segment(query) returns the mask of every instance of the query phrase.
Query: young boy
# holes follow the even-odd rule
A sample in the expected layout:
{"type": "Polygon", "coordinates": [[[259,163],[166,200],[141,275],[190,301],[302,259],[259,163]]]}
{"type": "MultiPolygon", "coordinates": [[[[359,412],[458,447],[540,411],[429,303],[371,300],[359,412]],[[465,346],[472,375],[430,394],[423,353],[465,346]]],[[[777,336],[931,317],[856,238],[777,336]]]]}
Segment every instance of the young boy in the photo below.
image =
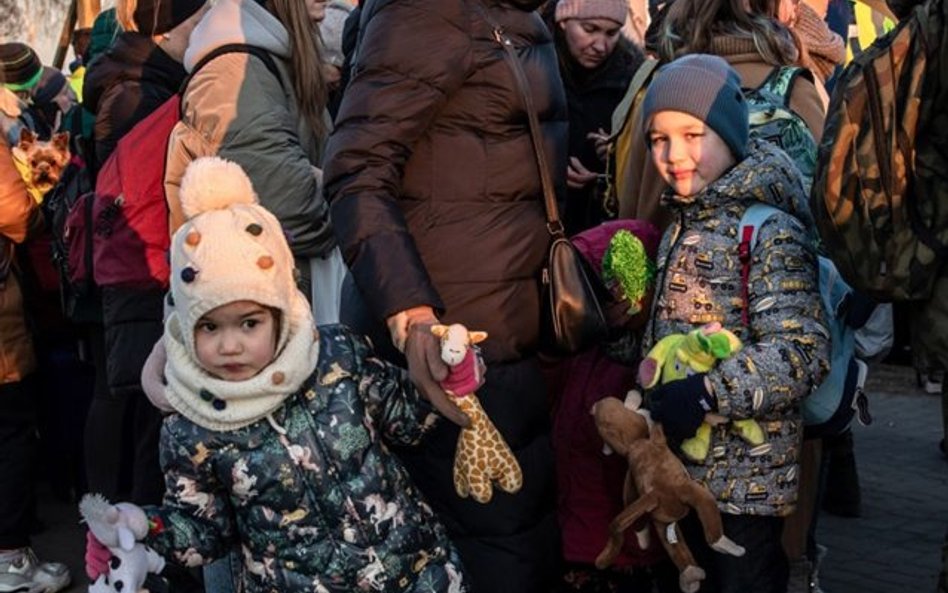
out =
{"type": "Polygon", "coordinates": [[[701,591],[785,592],[787,584],[787,560],[781,546],[783,518],[793,510],[797,495],[798,454],[803,433],[798,401],[822,380],[828,366],[828,333],[823,321],[818,284],[818,265],[812,241],[798,217],[806,215],[795,206],[807,202],[799,174],[791,159],[773,144],[749,140],[748,111],[737,74],[721,57],[690,54],[667,65],[655,75],[643,101],[643,125],[655,166],[669,186],[663,200],[676,219],[666,231],[659,249],[657,292],[643,346],[645,352],[664,335],[688,331],[708,322],[719,322],[742,338],[744,349],[709,372],[658,387],[648,395],[654,419],[661,421],[670,440],[679,441],[694,435],[706,412],[714,411],[730,419],[755,418],[766,430],[766,444],[753,448],[722,425],[713,430],[710,456],[702,465],[684,461],[691,475],[705,484],[715,496],[723,513],[725,533],[748,551],[740,558],[711,553],[702,543],[701,531],[684,527],[698,563],[709,573],[701,591]],[[760,201],[782,210],[760,225],[756,247],[742,263],[740,220],[747,207],[760,201]]]}
{"type": "Polygon", "coordinates": [[[167,353],[165,398],[175,411],[164,423],[161,436],[161,460],[167,487],[163,506],[143,508],[152,527],[143,542],[169,560],[193,567],[222,557],[236,546],[244,560],[240,577],[247,591],[465,591],[459,558],[442,525],[382,441],[414,444],[433,423],[432,409],[419,396],[403,372],[372,357],[367,343],[338,325],[314,329],[309,305],[294,283],[293,259],[278,221],[258,204],[249,180],[237,165],[213,157],[192,162],[181,184],[182,205],[189,220],[174,234],[171,249],[171,307],[163,339],[167,353]]]}

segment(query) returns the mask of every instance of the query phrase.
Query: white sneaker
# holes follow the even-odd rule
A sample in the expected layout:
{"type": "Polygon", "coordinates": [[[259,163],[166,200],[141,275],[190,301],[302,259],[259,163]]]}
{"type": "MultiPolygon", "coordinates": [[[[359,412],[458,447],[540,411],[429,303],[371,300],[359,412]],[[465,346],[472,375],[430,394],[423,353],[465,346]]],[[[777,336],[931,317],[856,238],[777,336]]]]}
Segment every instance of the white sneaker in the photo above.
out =
{"type": "Polygon", "coordinates": [[[0,552],[0,593],[55,593],[65,588],[70,582],[70,575],[66,565],[58,562],[40,562],[31,548],[27,547],[7,552],[0,552]]]}

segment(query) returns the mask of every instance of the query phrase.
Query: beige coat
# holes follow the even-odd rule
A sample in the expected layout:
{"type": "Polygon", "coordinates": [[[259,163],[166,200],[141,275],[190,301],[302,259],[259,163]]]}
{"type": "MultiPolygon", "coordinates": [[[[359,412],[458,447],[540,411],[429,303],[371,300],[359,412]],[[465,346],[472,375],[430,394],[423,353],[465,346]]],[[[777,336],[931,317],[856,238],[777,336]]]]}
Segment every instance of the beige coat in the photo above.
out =
{"type": "Polygon", "coordinates": [[[215,58],[200,69],[190,81],[182,100],[184,118],[174,128],[169,141],[165,182],[172,233],[184,220],[178,193],[181,179],[188,164],[197,157],[215,155],[236,162],[246,171],[263,206],[277,217],[289,237],[291,249],[298,259],[327,254],[334,243],[328,221],[328,207],[322,195],[321,172],[317,167],[320,159],[320,143],[300,113],[290,73],[290,44],[287,32],[279,21],[253,0],[218,0],[194,30],[183,64],[189,72],[208,53],[224,44],[241,43],[265,49],[272,57],[280,74],[279,81],[261,59],[248,53],[227,53],[215,58]]]}
{"type": "MultiPolygon", "coordinates": [[[[666,185],[653,166],[641,129],[641,110],[637,109],[632,115],[634,130],[629,165],[624,179],[617,180],[619,207],[619,218],[637,218],[650,221],[664,229],[670,221],[670,213],[658,204],[666,185]]],[[[737,72],[744,88],[755,88],[762,84],[773,69],[773,65],[766,63],[756,50],[752,40],[732,37],[716,39],[713,43],[714,53],[726,59],[737,72]]],[[[825,114],[823,104],[816,85],[800,76],[791,90],[789,107],[801,117],[813,134],[818,145],[821,139],[825,114]]]]}

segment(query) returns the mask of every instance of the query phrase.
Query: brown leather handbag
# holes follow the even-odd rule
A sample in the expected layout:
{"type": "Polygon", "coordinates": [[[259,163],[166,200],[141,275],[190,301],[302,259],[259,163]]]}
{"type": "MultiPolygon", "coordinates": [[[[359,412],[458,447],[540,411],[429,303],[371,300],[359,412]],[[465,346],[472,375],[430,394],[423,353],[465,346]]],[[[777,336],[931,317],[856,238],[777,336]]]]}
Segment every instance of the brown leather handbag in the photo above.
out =
{"type": "Polygon", "coordinates": [[[513,72],[528,115],[531,136],[542,185],[548,230],[552,238],[547,264],[542,273],[541,330],[541,348],[564,354],[576,353],[595,345],[607,336],[608,327],[601,302],[608,292],[584,258],[566,236],[559,215],[552,179],[543,147],[540,126],[525,74],[513,44],[500,27],[489,20],[496,39],[505,50],[507,61],[513,72]]]}

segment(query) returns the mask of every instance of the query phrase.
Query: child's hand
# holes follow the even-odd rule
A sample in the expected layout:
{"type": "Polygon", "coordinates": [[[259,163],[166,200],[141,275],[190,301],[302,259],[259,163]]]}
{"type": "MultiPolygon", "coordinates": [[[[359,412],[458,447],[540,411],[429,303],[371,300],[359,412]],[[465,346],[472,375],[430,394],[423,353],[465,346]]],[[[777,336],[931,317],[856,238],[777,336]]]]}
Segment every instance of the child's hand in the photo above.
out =
{"type": "Polygon", "coordinates": [[[86,541],[85,562],[85,571],[90,580],[94,581],[100,576],[108,573],[110,569],[109,562],[111,558],[111,551],[95,537],[91,531],[87,531],[86,541]]]}
{"type": "Polygon", "coordinates": [[[449,368],[441,358],[439,341],[431,332],[432,323],[415,323],[408,329],[404,352],[408,363],[409,377],[422,394],[442,415],[463,428],[470,427],[470,419],[453,403],[438,383],[448,376],[449,368]]]}
{"type": "Polygon", "coordinates": [[[676,440],[680,441],[694,436],[704,419],[706,413],[716,410],[716,401],[707,386],[705,374],[699,373],[683,379],[664,384],[656,388],[651,395],[651,413],[654,420],[661,423],[666,434],[676,440]]]}

